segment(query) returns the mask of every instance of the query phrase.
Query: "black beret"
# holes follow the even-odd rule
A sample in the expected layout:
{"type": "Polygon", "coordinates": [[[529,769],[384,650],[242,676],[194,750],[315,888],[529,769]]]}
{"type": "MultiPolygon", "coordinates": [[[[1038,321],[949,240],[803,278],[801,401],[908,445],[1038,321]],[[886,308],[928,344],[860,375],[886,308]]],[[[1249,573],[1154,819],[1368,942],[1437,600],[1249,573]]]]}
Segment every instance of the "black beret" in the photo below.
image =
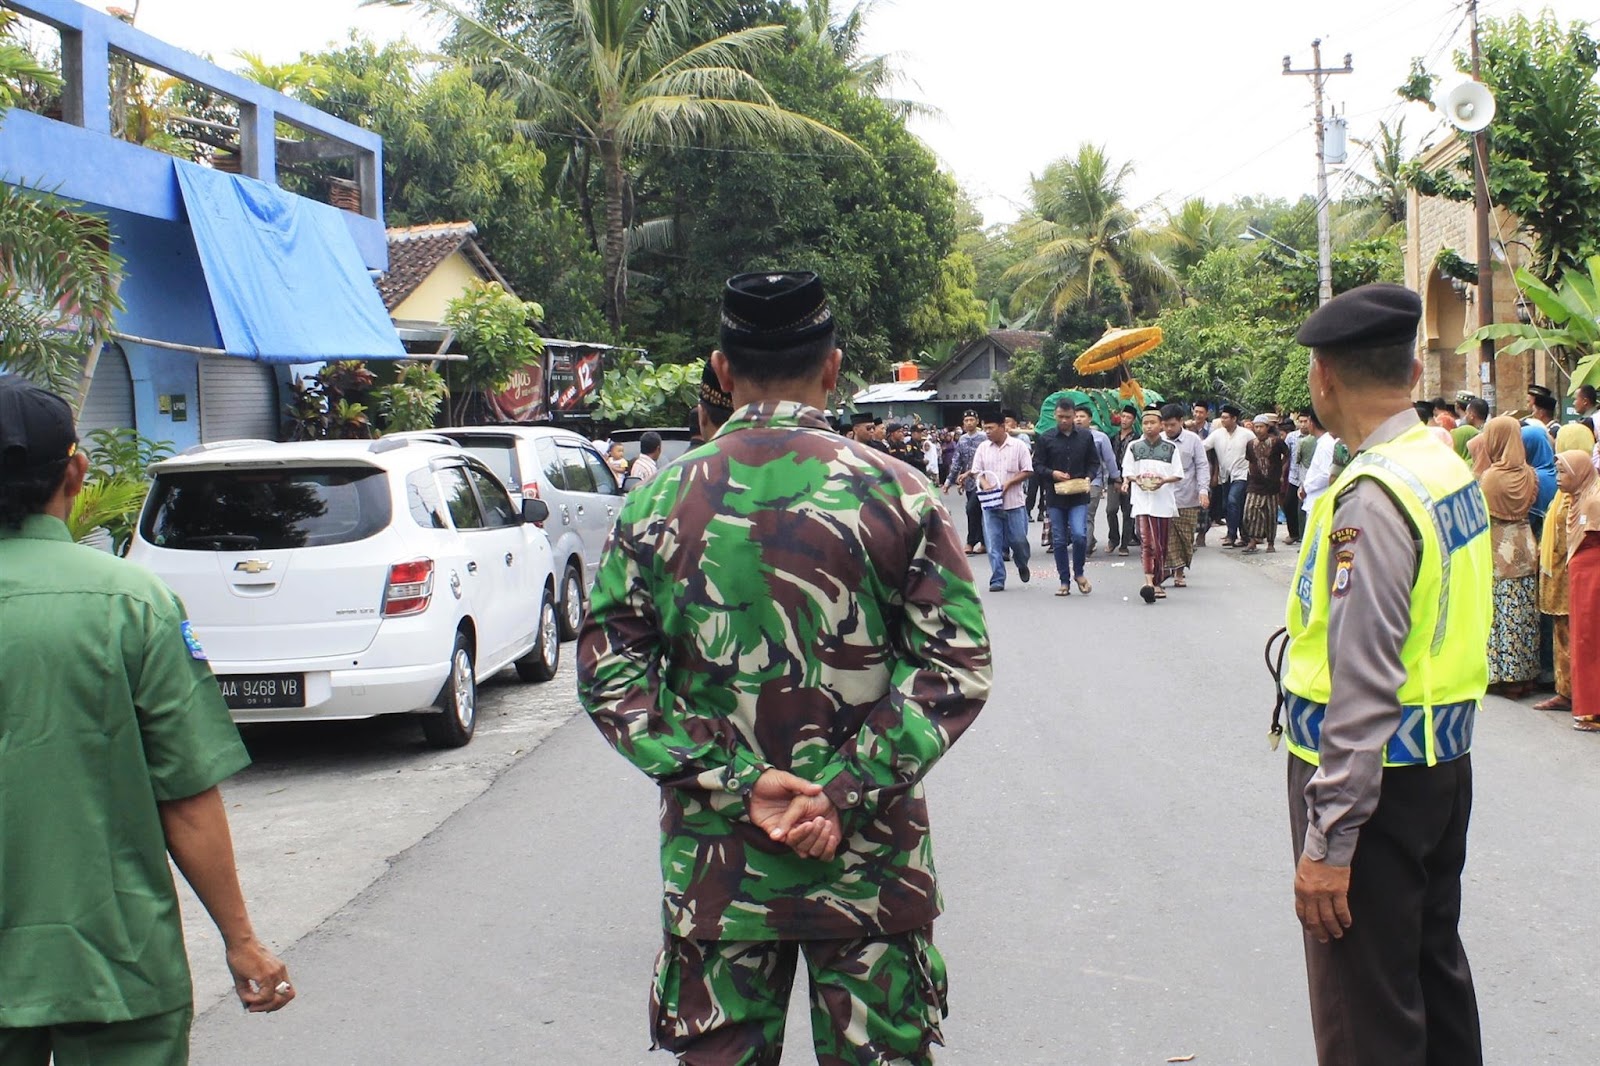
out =
{"type": "Polygon", "coordinates": [[[1313,313],[1302,325],[1296,336],[1298,344],[1314,348],[1375,347],[1414,342],[1422,313],[1422,304],[1417,294],[1399,284],[1378,283],[1362,286],[1339,295],[1313,313]]]}
{"type": "Polygon", "coordinates": [[[17,375],[0,375],[0,467],[16,470],[44,467],[63,461],[75,453],[77,444],[72,411],[67,401],[17,375]]]}
{"type": "Polygon", "coordinates": [[[731,412],[734,406],[731,395],[724,390],[712,367],[710,359],[705,361],[699,393],[699,402],[709,408],[715,409],[713,413],[731,412]]]}
{"type": "Polygon", "coordinates": [[[720,333],[724,350],[731,344],[742,350],[780,351],[826,336],[833,328],[833,318],[820,278],[813,272],[743,273],[728,280],[723,296],[720,333]]]}

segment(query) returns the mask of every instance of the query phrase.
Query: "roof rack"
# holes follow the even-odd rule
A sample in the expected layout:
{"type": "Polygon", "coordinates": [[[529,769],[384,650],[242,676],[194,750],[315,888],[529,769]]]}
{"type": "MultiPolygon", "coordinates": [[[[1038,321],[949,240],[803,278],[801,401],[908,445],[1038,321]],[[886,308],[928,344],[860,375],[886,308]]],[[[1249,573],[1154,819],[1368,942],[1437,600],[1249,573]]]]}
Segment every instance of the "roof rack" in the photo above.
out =
{"type": "Polygon", "coordinates": [[[241,438],[232,440],[204,443],[192,446],[179,453],[180,456],[189,456],[203,454],[215,451],[242,448],[274,445],[279,442],[262,439],[241,438]]]}

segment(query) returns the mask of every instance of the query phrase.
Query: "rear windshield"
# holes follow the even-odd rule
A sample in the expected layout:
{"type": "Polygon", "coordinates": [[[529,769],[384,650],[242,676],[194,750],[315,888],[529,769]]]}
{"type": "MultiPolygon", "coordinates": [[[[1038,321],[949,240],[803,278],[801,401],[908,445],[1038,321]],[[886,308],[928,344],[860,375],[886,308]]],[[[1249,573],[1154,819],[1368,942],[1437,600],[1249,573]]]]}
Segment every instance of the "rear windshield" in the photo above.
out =
{"type": "Polygon", "coordinates": [[[509,487],[514,491],[520,491],[521,482],[519,474],[515,468],[515,442],[502,437],[478,437],[462,435],[454,438],[460,446],[481,460],[498,477],[502,484],[509,487]]]}
{"type": "Polygon", "coordinates": [[[298,548],[351,543],[375,535],[389,524],[391,509],[386,478],[382,470],[353,468],[217,469],[161,474],[156,480],[140,526],[143,537],[152,544],[169,549],[207,551],[241,551],[298,548]]]}

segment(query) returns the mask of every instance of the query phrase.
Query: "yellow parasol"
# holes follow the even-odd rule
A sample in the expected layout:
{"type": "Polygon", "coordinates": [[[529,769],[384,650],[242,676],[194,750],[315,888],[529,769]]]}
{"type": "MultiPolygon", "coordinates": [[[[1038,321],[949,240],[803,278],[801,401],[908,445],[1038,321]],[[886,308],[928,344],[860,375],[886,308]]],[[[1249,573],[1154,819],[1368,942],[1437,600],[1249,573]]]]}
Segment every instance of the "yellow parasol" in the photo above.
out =
{"type": "Polygon", "coordinates": [[[1160,327],[1138,328],[1110,330],[1076,359],[1074,367],[1081,374],[1103,373],[1119,368],[1159,346],[1164,338],[1160,327]]]}
{"type": "Polygon", "coordinates": [[[1108,330],[1100,339],[1077,358],[1073,366],[1081,374],[1092,374],[1121,370],[1120,395],[1142,408],[1145,401],[1143,389],[1126,368],[1131,361],[1153,350],[1162,343],[1163,333],[1160,327],[1137,328],[1108,330]]]}

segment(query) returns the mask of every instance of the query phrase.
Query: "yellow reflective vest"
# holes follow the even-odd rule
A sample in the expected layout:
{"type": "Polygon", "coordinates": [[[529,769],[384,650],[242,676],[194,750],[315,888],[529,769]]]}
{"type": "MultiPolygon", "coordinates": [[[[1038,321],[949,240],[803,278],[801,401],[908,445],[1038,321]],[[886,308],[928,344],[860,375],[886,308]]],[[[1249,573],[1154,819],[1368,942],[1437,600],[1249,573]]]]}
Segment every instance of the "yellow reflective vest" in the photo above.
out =
{"type": "Polygon", "coordinates": [[[1420,541],[1420,560],[1411,598],[1411,631],[1400,651],[1407,676],[1398,694],[1402,712],[1400,726],[1385,747],[1385,766],[1430,765],[1462,757],[1470,750],[1475,714],[1487,688],[1488,672],[1486,655],[1492,611],[1493,564],[1487,503],[1468,466],[1420,423],[1397,438],[1361,453],[1313,507],[1288,604],[1289,651],[1283,680],[1288,714],[1287,733],[1291,753],[1316,765],[1323,716],[1332,696],[1327,649],[1327,629],[1333,585],[1348,578],[1345,572],[1329,575],[1336,551],[1332,526],[1337,498],[1360,477],[1380,482],[1403,509],[1420,541]]]}

